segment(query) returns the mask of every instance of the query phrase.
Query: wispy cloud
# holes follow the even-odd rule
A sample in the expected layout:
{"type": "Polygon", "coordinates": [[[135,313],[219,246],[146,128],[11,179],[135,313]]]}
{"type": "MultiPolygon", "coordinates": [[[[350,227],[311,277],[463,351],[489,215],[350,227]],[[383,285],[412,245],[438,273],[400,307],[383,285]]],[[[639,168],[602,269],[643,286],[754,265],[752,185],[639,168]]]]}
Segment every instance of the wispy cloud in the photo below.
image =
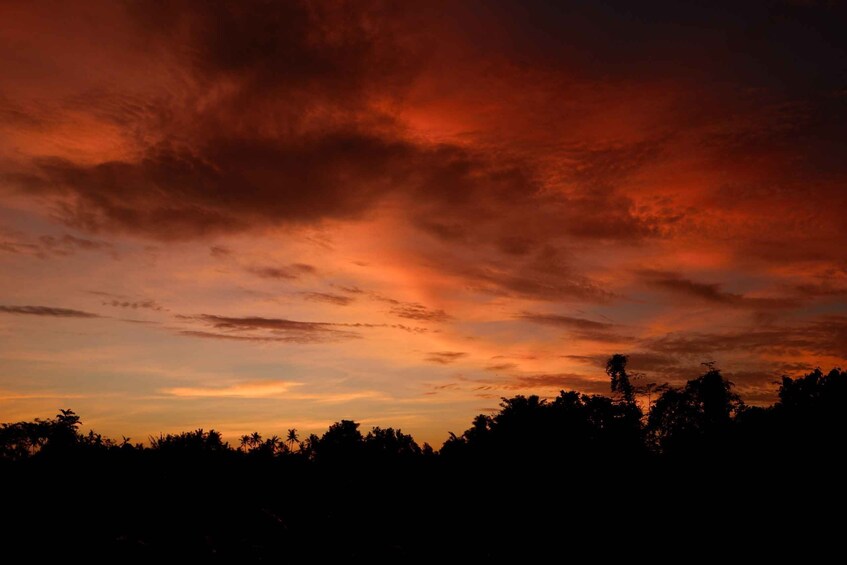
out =
{"type": "Polygon", "coordinates": [[[753,297],[723,290],[723,285],[716,283],[703,283],[686,278],[677,273],[671,272],[651,270],[643,270],[638,273],[649,285],[666,292],[715,304],[737,307],[744,307],[758,309],[775,309],[796,308],[802,303],[795,297],[753,297]]]}
{"type": "Polygon", "coordinates": [[[163,388],[160,392],[166,395],[183,398],[258,399],[273,398],[282,400],[307,401],[322,404],[339,404],[361,400],[389,400],[388,396],[381,392],[372,390],[364,390],[340,392],[336,391],[308,392],[302,390],[306,383],[288,381],[267,380],[269,381],[250,381],[217,386],[196,386],[163,388]]]}
{"type": "Polygon", "coordinates": [[[296,387],[302,386],[303,383],[288,381],[253,381],[215,387],[178,387],[166,388],[161,391],[169,395],[183,397],[208,398],[263,398],[284,396],[296,387]]]}
{"type": "Polygon", "coordinates": [[[102,302],[103,305],[122,308],[137,309],[148,309],[156,311],[162,311],[163,307],[155,301],[150,299],[144,299],[146,300],[130,301],[113,300],[106,302],[102,302]]]}
{"type": "Polygon", "coordinates": [[[420,304],[414,303],[403,303],[395,305],[390,308],[390,313],[398,317],[417,321],[432,322],[444,322],[452,319],[447,313],[440,309],[436,310],[430,309],[420,304]]]}
{"type": "Polygon", "coordinates": [[[285,280],[295,280],[300,278],[305,275],[313,274],[317,271],[315,267],[307,264],[299,263],[281,267],[273,266],[256,266],[247,268],[247,271],[261,278],[285,280]]]}
{"type": "Polygon", "coordinates": [[[823,355],[843,358],[847,342],[847,317],[836,315],[826,315],[810,321],[789,325],[776,325],[757,328],[742,328],[720,332],[675,332],[652,338],[643,339],[639,345],[649,351],[663,355],[692,355],[707,356],[715,352],[734,352],[741,351],[788,355],[823,355]]]}
{"type": "Polygon", "coordinates": [[[609,387],[608,381],[604,379],[595,379],[583,375],[571,373],[548,373],[544,374],[521,375],[513,377],[503,388],[518,390],[536,390],[543,389],[566,390],[576,390],[589,393],[608,393],[609,387]]]}
{"type": "Polygon", "coordinates": [[[362,336],[348,328],[360,328],[375,327],[379,325],[371,324],[321,322],[308,322],[277,318],[251,317],[236,317],[203,314],[196,316],[177,315],[177,320],[192,322],[198,322],[217,331],[201,330],[193,328],[179,330],[179,334],[194,337],[240,341],[302,343],[322,343],[357,338],[362,336]]]}
{"type": "Polygon", "coordinates": [[[329,293],[319,292],[304,292],[302,294],[306,300],[314,302],[320,302],[344,306],[348,305],[354,301],[354,298],[347,296],[329,293]]]}
{"type": "Polygon", "coordinates": [[[102,316],[92,313],[78,310],[54,307],[42,306],[16,306],[0,305],[0,313],[28,315],[56,317],[63,318],[101,318],[102,316]]]}
{"type": "Polygon", "coordinates": [[[294,343],[317,343],[323,341],[319,339],[312,339],[300,336],[261,336],[239,335],[196,330],[179,330],[177,334],[185,336],[207,339],[214,339],[234,341],[266,343],[271,342],[294,343]]]}
{"type": "Polygon", "coordinates": [[[60,257],[71,256],[81,251],[98,251],[110,253],[113,257],[117,257],[114,245],[107,241],[84,238],[65,233],[57,236],[51,235],[43,235],[36,237],[29,237],[18,232],[10,231],[1,234],[7,239],[0,240],[0,250],[10,253],[32,255],[44,259],[52,257],[60,257]]]}
{"type": "Polygon", "coordinates": [[[455,362],[468,355],[466,352],[440,351],[442,352],[430,352],[425,360],[429,362],[445,365],[455,362]]]}
{"type": "Polygon", "coordinates": [[[507,371],[518,368],[518,365],[514,363],[502,363],[500,364],[495,364],[486,366],[485,369],[486,371],[497,372],[507,371]]]}
{"type": "Polygon", "coordinates": [[[342,325],[326,322],[307,322],[276,318],[250,317],[231,317],[215,315],[203,314],[194,318],[205,322],[218,329],[239,330],[246,330],[265,329],[286,332],[308,332],[313,333],[334,332],[333,326],[342,325]]]}
{"type": "Polygon", "coordinates": [[[635,340],[632,336],[626,335],[617,331],[620,327],[615,324],[562,315],[524,312],[517,317],[519,319],[543,325],[566,329],[569,335],[573,338],[589,341],[608,343],[626,343],[635,340]]]}
{"type": "Polygon", "coordinates": [[[210,246],[209,251],[210,255],[215,258],[220,259],[226,258],[232,255],[233,251],[229,248],[225,246],[220,245],[210,246]]]}
{"type": "Polygon", "coordinates": [[[599,322],[586,319],[562,315],[524,312],[517,316],[519,319],[550,326],[584,330],[610,330],[614,328],[614,324],[603,322],[599,322]]]}

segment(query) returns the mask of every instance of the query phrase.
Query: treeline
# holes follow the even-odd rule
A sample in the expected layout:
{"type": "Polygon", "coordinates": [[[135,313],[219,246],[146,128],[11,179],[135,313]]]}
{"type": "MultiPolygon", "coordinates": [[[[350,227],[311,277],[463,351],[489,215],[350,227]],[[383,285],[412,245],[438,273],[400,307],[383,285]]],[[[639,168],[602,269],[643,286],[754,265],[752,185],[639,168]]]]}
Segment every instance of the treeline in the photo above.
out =
{"type": "Polygon", "coordinates": [[[13,461],[56,455],[150,452],[172,455],[225,454],[255,458],[287,458],[310,462],[381,461],[439,457],[448,461],[482,457],[542,459],[601,457],[705,457],[753,449],[760,455],[801,449],[824,456],[829,448],[837,451],[831,441],[845,432],[847,397],[847,372],[835,368],[826,375],[819,368],[800,378],[782,377],[776,404],[766,408],[746,405],[718,369],[708,363],[704,374],[680,387],[652,384],[636,387],[626,370],[627,356],[615,354],[606,365],[612,395],[588,395],[568,390],[549,400],[533,395],[502,399],[499,412],[493,415],[479,414],[461,436],[453,433],[438,451],[398,429],[375,427],[363,434],[358,423],[345,419],[331,425],[325,433],[301,439],[296,429],[289,429],[285,436],[262,437],[258,432],[241,437],[237,445],[226,443],[218,431],[201,429],[149,438],[148,447],[124,437],[119,442],[92,431],[82,434],[80,418],[71,410],[63,410],[54,418],[0,425],[0,460],[13,461]]]}
{"type": "Polygon", "coordinates": [[[684,548],[674,559],[689,559],[693,547],[702,558],[728,543],[761,559],[770,549],[802,546],[802,558],[814,560],[815,550],[842,538],[840,522],[830,518],[846,505],[844,462],[847,426],[847,372],[837,369],[781,380],[776,404],[765,408],[745,405],[716,367],[706,366],[701,376],[678,388],[655,383],[638,387],[627,371],[627,357],[614,354],[605,368],[611,385],[609,396],[563,391],[552,400],[529,395],[503,399],[498,413],[478,415],[463,434],[452,433],[438,451],[397,429],[376,427],[364,432],[358,423],[342,419],[323,433],[302,438],[294,428],[279,436],[246,435],[230,445],[214,430],[197,430],[151,438],[146,445],[123,438],[114,441],[91,431],[83,433],[79,417],[68,409],[49,419],[0,425],[0,478],[4,487],[0,525],[0,548],[23,547],[34,563],[50,557],[86,556],[124,563],[167,559],[187,562],[290,563],[381,561],[412,562],[449,558],[469,562],[510,559],[523,563],[553,554],[626,556],[642,545],[654,556],[663,549],[684,548]]]}
{"type": "Polygon", "coordinates": [[[4,423],[0,425],[0,460],[19,461],[30,459],[48,459],[52,457],[76,457],[112,455],[125,457],[133,453],[159,454],[163,456],[216,456],[247,457],[253,459],[283,459],[313,462],[342,462],[354,459],[380,460],[391,459],[408,459],[420,456],[432,456],[436,454],[429,444],[418,445],[411,435],[405,434],[400,429],[374,427],[364,435],[360,430],[360,424],[350,420],[342,420],[331,425],[321,437],[313,434],[301,442],[296,429],[289,429],[285,441],[276,435],[265,438],[257,432],[241,437],[238,445],[234,446],[224,440],[221,434],[213,429],[208,430],[200,429],[150,438],[148,447],[125,436],[118,442],[91,430],[84,434],[80,432],[81,419],[74,411],[62,409],[56,417],[49,419],[36,419],[31,422],[4,423]]]}

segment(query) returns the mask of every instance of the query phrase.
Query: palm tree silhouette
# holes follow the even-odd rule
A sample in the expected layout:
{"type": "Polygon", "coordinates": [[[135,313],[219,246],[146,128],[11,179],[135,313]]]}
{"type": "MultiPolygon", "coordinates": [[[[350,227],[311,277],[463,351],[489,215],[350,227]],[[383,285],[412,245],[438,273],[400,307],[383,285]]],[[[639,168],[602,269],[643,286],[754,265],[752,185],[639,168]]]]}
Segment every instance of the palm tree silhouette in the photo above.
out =
{"type": "Polygon", "coordinates": [[[299,442],[299,437],[296,428],[292,428],[288,430],[287,436],[285,441],[288,445],[290,453],[293,450],[293,445],[299,442]]]}
{"type": "Polygon", "coordinates": [[[282,444],[280,437],[276,435],[274,435],[265,440],[265,446],[271,455],[275,455],[279,450],[282,444]]]}

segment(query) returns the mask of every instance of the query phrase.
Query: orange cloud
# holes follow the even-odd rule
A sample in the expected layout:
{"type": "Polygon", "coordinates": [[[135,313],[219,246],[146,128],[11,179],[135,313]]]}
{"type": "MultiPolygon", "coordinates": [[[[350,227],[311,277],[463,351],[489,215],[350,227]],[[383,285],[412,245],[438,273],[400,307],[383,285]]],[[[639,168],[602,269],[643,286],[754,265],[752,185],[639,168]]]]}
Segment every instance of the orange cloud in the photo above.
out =
{"type": "Polygon", "coordinates": [[[283,381],[259,381],[257,382],[246,382],[220,387],[176,387],[163,389],[162,392],[166,394],[181,397],[259,398],[276,397],[285,396],[293,388],[300,386],[304,383],[283,381]]]}

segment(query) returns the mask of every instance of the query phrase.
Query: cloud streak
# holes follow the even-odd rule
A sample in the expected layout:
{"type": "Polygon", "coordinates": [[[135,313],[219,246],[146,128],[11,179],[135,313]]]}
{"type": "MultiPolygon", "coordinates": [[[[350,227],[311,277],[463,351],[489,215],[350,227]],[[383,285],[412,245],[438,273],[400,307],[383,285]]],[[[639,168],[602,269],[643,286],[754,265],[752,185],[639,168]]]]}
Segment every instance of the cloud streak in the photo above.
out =
{"type": "Polygon", "coordinates": [[[276,342],[299,343],[321,343],[360,338],[360,334],[344,328],[357,328],[374,327],[373,325],[323,322],[307,322],[276,318],[252,317],[236,317],[202,314],[197,316],[177,316],[179,320],[199,322],[216,331],[188,329],[178,331],[183,335],[202,338],[225,339],[236,341],[276,342]]]}
{"type": "Polygon", "coordinates": [[[317,292],[307,292],[302,294],[307,301],[326,303],[341,306],[346,306],[352,303],[355,299],[349,296],[340,295],[331,293],[317,292]]]}
{"type": "Polygon", "coordinates": [[[192,398],[256,398],[285,397],[292,389],[302,386],[304,383],[285,381],[256,381],[216,387],[175,387],[163,389],[162,392],[169,395],[192,398]]]}
{"type": "Polygon", "coordinates": [[[656,271],[642,271],[641,276],[652,286],[669,293],[692,298],[715,304],[737,307],[745,307],[759,309],[786,309],[795,308],[800,305],[800,301],[793,297],[781,297],[777,298],[765,297],[750,297],[735,293],[724,291],[721,284],[697,282],[683,277],[677,273],[656,271]]]}
{"type": "Polygon", "coordinates": [[[294,264],[284,267],[249,267],[247,271],[261,278],[287,280],[296,280],[307,274],[314,274],[316,270],[313,266],[305,264],[294,264]]]}
{"type": "Polygon", "coordinates": [[[554,314],[547,314],[524,312],[518,316],[519,319],[550,326],[571,329],[584,330],[605,331],[613,329],[615,326],[610,323],[593,321],[586,319],[554,314]]]}
{"type": "Polygon", "coordinates": [[[61,318],[81,318],[85,319],[96,318],[101,318],[102,316],[92,313],[78,310],[54,307],[42,306],[18,306],[0,305],[0,313],[41,316],[61,318]]]}
{"type": "Polygon", "coordinates": [[[432,352],[424,359],[428,362],[443,365],[451,364],[469,355],[465,352],[441,351],[439,352],[432,352]]]}

